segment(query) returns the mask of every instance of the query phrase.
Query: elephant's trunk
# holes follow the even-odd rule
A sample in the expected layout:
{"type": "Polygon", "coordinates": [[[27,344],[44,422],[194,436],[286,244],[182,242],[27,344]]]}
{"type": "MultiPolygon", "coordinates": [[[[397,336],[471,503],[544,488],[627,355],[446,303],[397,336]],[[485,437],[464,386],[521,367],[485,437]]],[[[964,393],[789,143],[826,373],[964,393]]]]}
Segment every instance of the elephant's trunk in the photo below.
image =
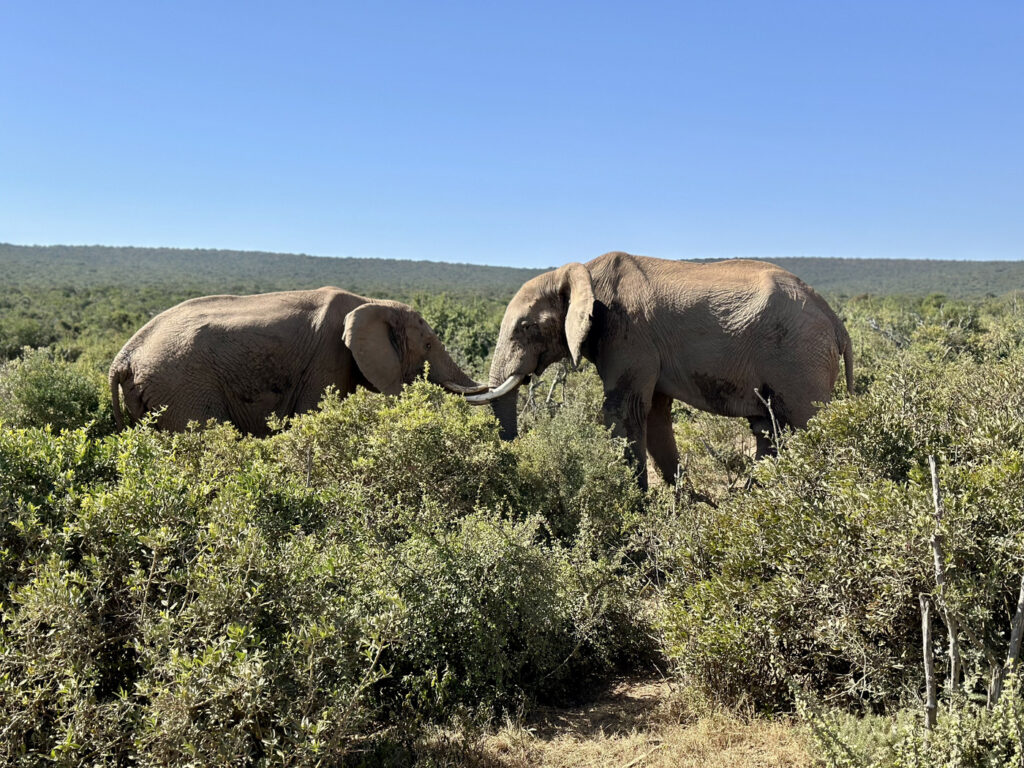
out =
{"type": "Polygon", "coordinates": [[[515,439],[518,434],[518,394],[520,385],[528,377],[521,372],[524,361],[512,349],[507,339],[499,339],[490,370],[490,391],[486,394],[470,398],[470,402],[489,403],[500,426],[500,438],[509,441],[515,439]]]}
{"type": "Polygon", "coordinates": [[[464,373],[445,350],[441,350],[430,361],[428,379],[451,392],[462,395],[472,395],[487,391],[487,386],[477,383],[464,373]]]}
{"type": "Polygon", "coordinates": [[[516,438],[518,434],[517,404],[518,400],[518,386],[514,390],[490,403],[494,414],[500,424],[500,436],[502,440],[510,441],[516,438]]]}
{"type": "Polygon", "coordinates": [[[482,394],[467,397],[467,402],[476,405],[490,404],[500,426],[500,435],[503,440],[512,440],[518,436],[518,392],[521,385],[536,368],[537,361],[535,356],[531,358],[520,346],[514,343],[511,337],[511,324],[506,313],[492,360],[489,377],[490,386],[488,391],[482,394]]]}

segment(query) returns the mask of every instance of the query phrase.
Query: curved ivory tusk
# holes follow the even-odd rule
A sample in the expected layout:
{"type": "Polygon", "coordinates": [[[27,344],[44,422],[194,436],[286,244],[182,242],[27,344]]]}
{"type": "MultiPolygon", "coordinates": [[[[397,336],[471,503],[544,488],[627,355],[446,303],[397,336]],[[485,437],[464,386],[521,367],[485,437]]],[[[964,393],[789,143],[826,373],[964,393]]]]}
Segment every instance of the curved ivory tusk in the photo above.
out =
{"type": "Polygon", "coordinates": [[[461,385],[451,382],[443,382],[441,386],[452,393],[462,395],[476,395],[487,392],[489,388],[484,384],[479,384],[471,387],[461,385]]]}
{"type": "Polygon", "coordinates": [[[499,387],[484,393],[466,397],[466,401],[471,404],[476,405],[487,404],[506,395],[521,383],[524,376],[512,374],[499,387]]]}

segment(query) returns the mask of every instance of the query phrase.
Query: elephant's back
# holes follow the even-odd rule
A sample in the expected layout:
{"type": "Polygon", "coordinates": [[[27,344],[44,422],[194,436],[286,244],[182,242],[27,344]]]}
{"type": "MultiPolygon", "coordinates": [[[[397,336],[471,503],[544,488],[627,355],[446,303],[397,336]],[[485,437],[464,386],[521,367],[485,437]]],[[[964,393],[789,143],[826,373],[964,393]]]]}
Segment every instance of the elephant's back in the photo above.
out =
{"type": "Polygon", "coordinates": [[[734,259],[712,262],[673,261],[652,259],[655,264],[651,264],[647,271],[653,278],[682,282],[697,290],[714,293],[733,291],[744,293],[755,291],[773,293],[782,290],[788,293],[798,292],[807,287],[797,276],[770,262],[747,259],[734,259]]]}
{"type": "Polygon", "coordinates": [[[352,300],[366,301],[362,298],[336,288],[325,287],[320,289],[287,291],[246,295],[214,295],[189,299],[165,311],[152,320],[164,325],[184,329],[206,325],[215,325],[225,328],[256,328],[301,318],[306,320],[323,316],[328,307],[340,301],[348,303],[352,300]]]}
{"type": "Polygon", "coordinates": [[[712,262],[672,260],[612,252],[593,260],[586,265],[596,283],[617,294],[634,296],[645,304],[667,302],[679,309],[709,302],[719,305],[729,314],[755,312],[764,306],[774,294],[798,301],[812,290],[796,276],[771,262],[747,259],[734,259],[712,262]]]}
{"type": "Polygon", "coordinates": [[[242,364],[242,360],[258,349],[265,354],[268,349],[276,349],[279,355],[295,354],[309,345],[318,328],[324,321],[332,296],[322,289],[317,291],[294,291],[244,296],[216,295],[189,299],[156,315],[131,338],[117,358],[122,364],[129,363],[137,379],[145,379],[152,375],[164,376],[166,371],[173,368],[196,375],[191,369],[205,370],[208,365],[242,364]]]}

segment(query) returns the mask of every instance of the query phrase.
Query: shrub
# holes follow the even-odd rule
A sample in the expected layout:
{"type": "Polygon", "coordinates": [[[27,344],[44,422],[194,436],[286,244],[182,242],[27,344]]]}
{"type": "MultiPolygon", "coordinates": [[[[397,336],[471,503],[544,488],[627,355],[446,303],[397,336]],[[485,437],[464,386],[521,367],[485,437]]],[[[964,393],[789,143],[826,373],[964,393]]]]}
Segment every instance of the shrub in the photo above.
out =
{"type": "Polygon", "coordinates": [[[58,360],[46,349],[26,349],[21,358],[7,362],[0,369],[0,419],[11,426],[30,427],[50,426],[56,430],[77,428],[101,417],[102,413],[98,378],[81,367],[58,360]]]}
{"type": "MultiPolygon", "coordinates": [[[[580,532],[564,541],[547,533],[553,525],[527,504],[533,475],[520,475],[517,453],[499,441],[490,415],[421,381],[397,398],[363,395],[327,399],[323,411],[305,415],[270,440],[248,439],[227,425],[179,434],[162,434],[143,427],[100,438],[78,431],[0,430],[0,500],[4,504],[0,661],[0,763],[16,765],[51,759],[66,763],[335,764],[388,741],[405,741],[426,721],[447,721],[455,712],[493,711],[571,695],[614,664],[639,632],[631,582],[613,536],[606,551],[580,532]]],[[[576,508],[582,520],[610,515],[602,490],[616,493],[628,472],[606,433],[584,432],[580,455],[600,457],[576,508]]],[[[540,440],[531,444],[540,456],[553,455],[553,446],[540,440]]]]}
{"type": "MultiPolygon", "coordinates": [[[[439,502],[444,515],[453,520],[481,507],[490,508],[515,503],[516,467],[510,447],[498,439],[496,425],[488,409],[472,408],[460,398],[446,395],[441,389],[422,380],[405,389],[401,397],[385,397],[361,390],[342,400],[334,393],[327,393],[319,411],[297,417],[289,430],[276,438],[276,456],[291,473],[318,487],[343,487],[367,499],[380,526],[389,525],[385,518],[394,513],[400,517],[407,510],[418,510],[421,502],[439,502]]],[[[407,522],[396,518],[392,522],[402,528],[407,522]]]]}
{"type": "Polygon", "coordinates": [[[935,766],[960,766],[964,768],[1015,767],[1024,765],[1024,700],[1017,685],[1012,684],[991,711],[960,699],[948,707],[941,707],[934,730],[925,729],[921,710],[901,710],[893,715],[856,717],[838,710],[824,710],[806,700],[801,701],[801,714],[810,726],[823,763],[829,768],[931,768],[935,766]]]}
{"type": "MultiPolygon", "coordinates": [[[[701,557],[679,557],[663,616],[671,653],[681,674],[730,699],[745,697],[768,709],[792,706],[788,686],[796,679],[831,700],[869,708],[890,707],[921,686],[919,594],[935,589],[929,538],[934,528],[928,455],[937,455],[947,510],[943,525],[950,582],[948,600],[994,648],[1005,648],[1006,605],[1014,605],[1024,562],[1021,534],[1024,524],[1019,499],[1024,487],[1024,432],[1018,419],[1024,394],[1019,384],[1024,368],[1019,354],[1000,362],[983,364],[966,357],[947,364],[907,354],[860,397],[833,402],[806,429],[792,437],[778,459],[760,462],[751,491],[730,496],[717,508],[695,516],[714,536],[694,532],[679,538],[701,557]]],[[[986,678],[985,662],[968,647],[966,662],[986,678]]]]}
{"type": "Polygon", "coordinates": [[[564,403],[550,415],[542,414],[535,417],[532,427],[514,445],[524,506],[541,514],[551,535],[568,544],[584,539],[589,540],[597,551],[607,552],[624,543],[637,523],[642,500],[634,474],[623,460],[624,442],[611,438],[608,429],[599,422],[601,417],[584,398],[576,398],[564,403]]]}
{"type": "Polygon", "coordinates": [[[488,360],[497,337],[504,308],[503,303],[481,299],[471,300],[457,300],[445,294],[435,295],[417,295],[412,302],[435,331],[439,334],[451,356],[461,368],[472,375],[485,376],[488,360]]]}
{"type": "MultiPolygon", "coordinates": [[[[367,726],[374,709],[367,692],[382,675],[379,651],[393,640],[386,632],[387,601],[351,601],[352,581],[359,573],[358,551],[344,541],[295,535],[273,547],[260,524],[260,498],[275,497],[284,508],[310,506],[309,488],[278,485],[279,476],[226,472],[208,479],[196,478],[175,460],[180,441],[195,442],[196,435],[165,436],[134,429],[106,440],[117,457],[117,481],[68,487],[52,520],[39,523],[29,556],[22,558],[0,627],[0,720],[7,724],[0,734],[0,762],[35,764],[41,755],[55,755],[69,763],[137,760],[143,763],[252,761],[281,752],[299,764],[336,761],[375,728],[367,726]]],[[[229,435],[213,430],[202,439],[221,444],[229,435]]]]}
{"type": "Polygon", "coordinates": [[[33,317],[20,316],[12,313],[0,321],[0,356],[6,359],[14,358],[23,353],[26,348],[44,347],[57,341],[57,336],[54,332],[52,325],[33,317]]]}
{"type": "Polygon", "coordinates": [[[490,514],[474,514],[462,519],[455,529],[432,536],[415,535],[380,557],[379,574],[396,590],[407,611],[402,622],[402,642],[391,659],[397,695],[414,718],[443,717],[460,706],[501,705],[514,708],[529,699],[554,695],[565,688],[578,689],[577,674],[601,669],[603,662],[584,646],[593,644],[594,626],[575,622],[587,599],[595,597],[592,586],[572,573],[568,551],[536,543],[537,520],[518,522],[497,520],[490,514]]]}

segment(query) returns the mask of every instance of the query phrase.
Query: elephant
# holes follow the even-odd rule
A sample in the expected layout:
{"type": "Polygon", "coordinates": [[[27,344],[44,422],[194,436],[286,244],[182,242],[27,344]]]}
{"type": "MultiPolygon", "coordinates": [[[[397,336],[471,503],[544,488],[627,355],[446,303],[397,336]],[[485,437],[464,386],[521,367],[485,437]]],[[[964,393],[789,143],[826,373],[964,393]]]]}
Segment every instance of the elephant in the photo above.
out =
{"type": "Polygon", "coordinates": [[[209,419],[231,422],[242,432],[258,436],[268,435],[267,419],[272,415],[286,417],[315,408],[329,384],[346,397],[359,385],[392,395],[420,375],[429,362],[428,379],[457,394],[481,393],[488,388],[471,380],[450,357],[437,335],[415,310],[399,302],[369,299],[331,286],[313,289],[240,296],[220,295],[189,299],[157,315],[132,336],[112,362],[109,377],[114,419],[119,430],[125,423],[118,392],[123,392],[125,409],[134,420],[163,406],[155,425],[170,431],[183,431],[190,421],[204,423],[209,419]]]}
{"type": "Polygon", "coordinates": [[[505,311],[491,365],[488,392],[466,398],[475,405],[491,403],[504,440],[517,436],[517,389],[525,379],[568,357],[577,365],[582,357],[595,365],[604,388],[603,415],[613,434],[626,440],[627,453],[642,488],[647,488],[647,452],[667,484],[674,482],[679,460],[670,417],[673,399],[718,415],[746,418],[756,439],[756,458],[774,453],[777,430],[804,427],[819,406],[829,400],[843,359],[847,391],[854,392],[852,347],[846,328],[824,299],[796,276],[768,262],[740,259],[706,263],[673,261],[611,251],[585,264],[571,263],[531,279],[518,290],[505,311]]]}

